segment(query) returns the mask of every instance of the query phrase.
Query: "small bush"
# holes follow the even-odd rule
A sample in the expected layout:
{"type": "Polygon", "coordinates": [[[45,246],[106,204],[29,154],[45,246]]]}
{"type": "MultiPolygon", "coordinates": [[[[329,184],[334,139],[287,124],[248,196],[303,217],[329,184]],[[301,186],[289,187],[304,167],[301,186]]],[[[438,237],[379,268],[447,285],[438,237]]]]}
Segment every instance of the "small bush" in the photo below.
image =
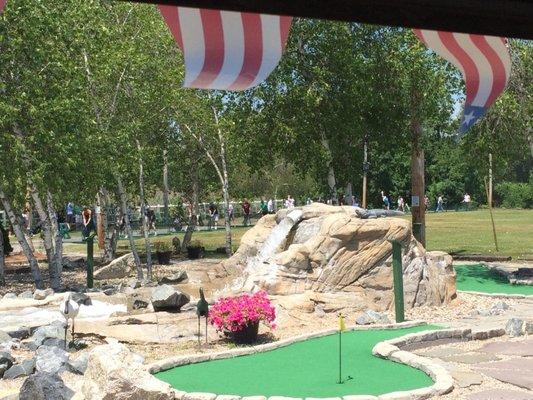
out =
{"type": "Polygon", "coordinates": [[[504,182],[503,183],[497,184],[495,188],[495,193],[500,206],[506,208],[533,208],[533,183],[504,182]]]}

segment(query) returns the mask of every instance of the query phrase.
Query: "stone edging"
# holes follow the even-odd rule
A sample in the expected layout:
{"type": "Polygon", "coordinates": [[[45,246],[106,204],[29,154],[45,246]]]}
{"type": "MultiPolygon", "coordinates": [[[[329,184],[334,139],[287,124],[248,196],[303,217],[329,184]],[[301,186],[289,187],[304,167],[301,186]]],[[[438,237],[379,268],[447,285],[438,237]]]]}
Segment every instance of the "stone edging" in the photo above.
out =
{"type": "Polygon", "coordinates": [[[533,299],[533,295],[512,294],[498,293],[489,293],[473,291],[469,291],[457,290],[458,291],[456,292],[469,294],[483,296],[481,297],[501,298],[506,299],[504,298],[511,299],[533,299]]]}
{"type": "MultiPolygon", "coordinates": [[[[372,350],[373,355],[413,367],[422,371],[431,377],[435,381],[432,386],[406,391],[391,392],[379,396],[361,395],[351,395],[325,399],[307,398],[304,400],[422,400],[452,392],[454,385],[454,381],[450,373],[444,367],[429,359],[401,349],[406,346],[417,343],[429,342],[441,339],[482,340],[505,335],[505,329],[497,329],[473,331],[469,329],[448,329],[436,331],[429,330],[416,333],[407,334],[401,337],[377,343],[372,350]]],[[[234,357],[271,350],[309,339],[334,334],[338,330],[328,330],[253,347],[230,350],[211,354],[174,357],[151,364],[148,368],[149,373],[155,373],[178,366],[207,361],[234,357]]],[[[211,393],[189,393],[173,389],[176,400],[267,400],[264,396],[252,396],[244,397],[229,395],[218,395],[211,393]]],[[[376,325],[369,327],[352,326],[347,330],[396,329],[424,325],[422,321],[414,321],[405,323],[385,325],[376,325]]],[[[299,400],[303,399],[279,396],[270,396],[268,400],[299,400]]]]}

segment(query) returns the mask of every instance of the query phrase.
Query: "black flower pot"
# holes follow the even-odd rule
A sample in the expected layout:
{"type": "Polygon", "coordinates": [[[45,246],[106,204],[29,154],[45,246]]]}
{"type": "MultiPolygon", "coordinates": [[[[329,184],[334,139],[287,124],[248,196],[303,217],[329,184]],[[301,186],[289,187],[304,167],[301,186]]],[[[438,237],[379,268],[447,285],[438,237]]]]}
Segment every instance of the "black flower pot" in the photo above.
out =
{"type": "Polygon", "coordinates": [[[159,252],[159,250],[156,254],[158,262],[158,264],[163,265],[169,265],[172,253],[171,251],[159,252]]]}
{"type": "Polygon", "coordinates": [[[203,249],[203,247],[187,247],[187,255],[189,259],[197,259],[201,257],[203,249]]]}
{"type": "Polygon", "coordinates": [[[233,332],[231,333],[233,341],[237,344],[250,344],[254,343],[257,339],[258,334],[259,322],[250,323],[240,331],[233,332]]]}

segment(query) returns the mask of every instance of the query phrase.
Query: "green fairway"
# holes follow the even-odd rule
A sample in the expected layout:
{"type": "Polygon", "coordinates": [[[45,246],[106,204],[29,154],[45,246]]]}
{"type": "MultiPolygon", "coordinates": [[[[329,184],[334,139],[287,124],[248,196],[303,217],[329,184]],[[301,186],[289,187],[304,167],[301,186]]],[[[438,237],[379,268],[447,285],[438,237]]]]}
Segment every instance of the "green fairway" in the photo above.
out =
{"type": "Polygon", "coordinates": [[[454,266],[457,273],[457,289],[467,291],[474,291],[486,293],[522,294],[523,295],[533,295],[533,286],[519,285],[513,285],[509,283],[507,279],[483,266],[479,264],[473,265],[456,265],[454,266]]]}
{"type": "Polygon", "coordinates": [[[345,332],[342,337],[343,349],[343,377],[347,381],[343,384],[338,384],[338,334],[309,340],[271,351],[228,359],[207,362],[178,367],[156,374],[156,377],[170,384],[175,388],[189,392],[208,392],[212,393],[245,396],[259,395],[266,396],[285,396],[301,398],[310,397],[336,397],[353,394],[366,394],[379,395],[387,392],[409,390],[432,385],[432,380],[422,372],[407,366],[372,356],[371,351],[375,343],[414,332],[439,328],[427,325],[418,327],[395,330],[378,330],[345,332]],[[354,379],[348,380],[348,375],[354,379]]]}

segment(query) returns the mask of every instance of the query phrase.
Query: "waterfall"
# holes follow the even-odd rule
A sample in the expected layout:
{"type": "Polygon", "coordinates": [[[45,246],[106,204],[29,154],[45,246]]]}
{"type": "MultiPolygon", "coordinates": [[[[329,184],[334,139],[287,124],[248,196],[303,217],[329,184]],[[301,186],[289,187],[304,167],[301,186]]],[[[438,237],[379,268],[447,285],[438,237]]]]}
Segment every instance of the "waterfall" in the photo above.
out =
{"type": "Polygon", "coordinates": [[[262,287],[268,287],[268,283],[275,281],[277,269],[277,265],[265,262],[270,258],[275,255],[277,251],[287,237],[294,226],[302,220],[303,213],[302,210],[296,209],[288,213],[286,217],[278,224],[274,227],[265,241],[262,247],[256,256],[248,260],[243,276],[236,280],[233,285],[233,290],[238,290],[253,291],[259,281],[263,283],[262,287]]]}
{"type": "Polygon", "coordinates": [[[303,212],[300,210],[293,210],[277,225],[272,230],[270,234],[267,238],[259,252],[256,262],[262,263],[275,254],[276,251],[288,235],[293,226],[299,222],[302,218],[303,212]]]}

